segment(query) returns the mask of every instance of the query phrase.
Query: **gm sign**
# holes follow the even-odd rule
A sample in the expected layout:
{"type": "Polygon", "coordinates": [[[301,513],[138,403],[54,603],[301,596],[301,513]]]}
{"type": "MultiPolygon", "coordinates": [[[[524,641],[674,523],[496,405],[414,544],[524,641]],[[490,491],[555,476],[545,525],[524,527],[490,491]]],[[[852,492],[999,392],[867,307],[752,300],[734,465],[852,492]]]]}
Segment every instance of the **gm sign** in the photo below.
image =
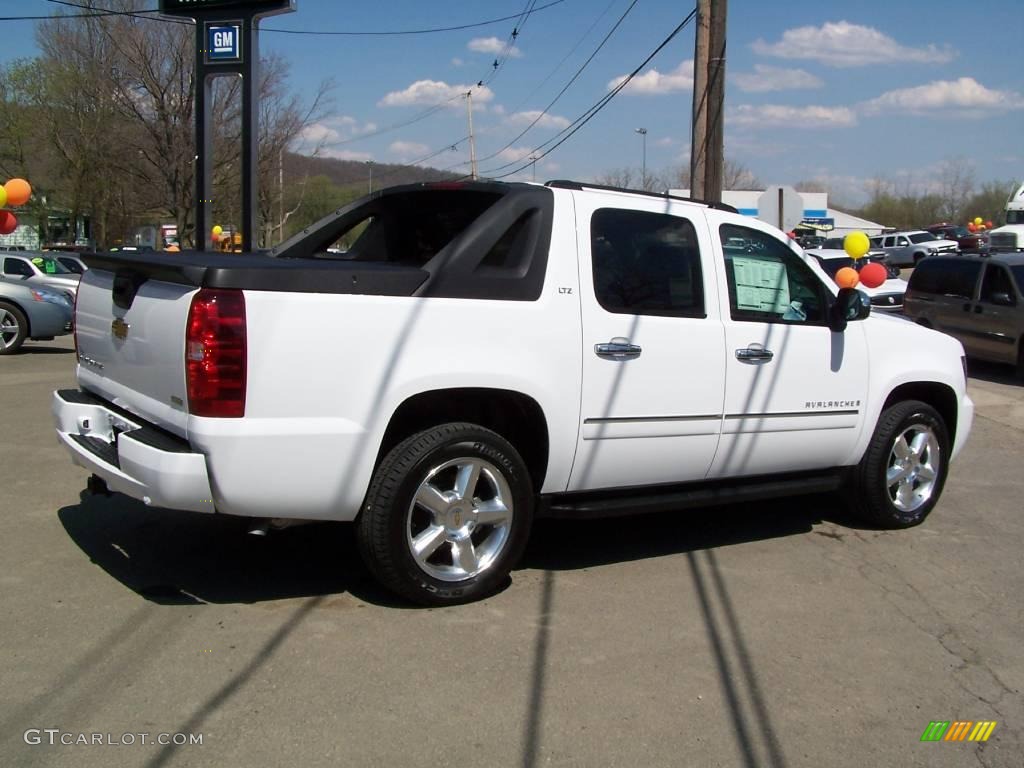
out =
{"type": "Polygon", "coordinates": [[[241,26],[237,24],[226,25],[222,24],[208,24],[207,29],[207,43],[206,58],[209,63],[222,62],[241,62],[241,55],[240,38],[241,26]]]}

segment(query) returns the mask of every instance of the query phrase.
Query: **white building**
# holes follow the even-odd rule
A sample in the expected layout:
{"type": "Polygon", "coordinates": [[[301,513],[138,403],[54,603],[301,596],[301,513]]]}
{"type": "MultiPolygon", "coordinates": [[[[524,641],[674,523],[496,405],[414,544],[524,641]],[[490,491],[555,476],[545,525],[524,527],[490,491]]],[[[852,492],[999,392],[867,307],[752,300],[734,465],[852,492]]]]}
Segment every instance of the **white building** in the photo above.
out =
{"type": "MultiPolygon", "coordinates": [[[[860,231],[870,236],[880,234],[887,228],[883,225],[828,207],[828,194],[815,192],[798,192],[803,201],[803,221],[812,228],[822,230],[822,234],[832,237],[841,237],[853,231],[860,231]]],[[[740,214],[758,217],[758,201],[764,190],[728,190],[722,192],[722,202],[737,209],[740,214]]],[[[690,197],[690,189],[670,189],[668,194],[690,197]]]]}

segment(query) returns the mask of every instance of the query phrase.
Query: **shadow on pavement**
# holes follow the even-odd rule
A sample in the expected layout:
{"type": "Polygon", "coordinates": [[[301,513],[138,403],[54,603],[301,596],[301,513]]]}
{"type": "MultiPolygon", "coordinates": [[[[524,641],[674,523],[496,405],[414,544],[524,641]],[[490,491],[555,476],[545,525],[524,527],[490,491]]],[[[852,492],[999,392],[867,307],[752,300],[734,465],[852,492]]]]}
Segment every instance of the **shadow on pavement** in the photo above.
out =
{"type": "Polygon", "coordinates": [[[79,504],[62,508],[57,514],[69,536],[95,564],[136,593],[155,603],[172,605],[210,603],[250,603],[288,598],[313,597],[349,592],[365,602],[394,607],[409,607],[373,583],[360,558],[350,525],[325,523],[297,526],[262,537],[246,534],[250,523],[248,519],[149,508],[123,495],[93,496],[83,493],[79,504]]]}
{"type": "Polygon", "coordinates": [[[21,355],[66,355],[75,353],[74,348],[66,348],[50,346],[44,346],[39,342],[26,341],[23,346],[20,352],[21,355]]]}
{"type": "Polygon", "coordinates": [[[993,383],[1016,386],[1024,386],[1024,380],[1016,376],[1014,366],[1007,364],[992,363],[987,361],[972,359],[968,361],[968,373],[969,377],[993,383]]]}
{"type": "Polygon", "coordinates": [[[723,506],[583,521],[544,519],[536,521],[521,567],[549,570],[568,570],[690,552],[755,541],[810,533],[815,524],[828,521],[850,529],[870,529],[846,511],[835,495],[814,495],[766,501],[753,504],[723,506]]]}
{"type": "MultiPolygon", "coordinates": [[[[395,608],[416,608],[378,586],[362,564],[351,525],[321,522],[274,532],[264,538],[248,535],[248,519],[149,508],[123,495],[91,496],[83,492],[80,503],[62,508],[57,514],[69,536],[95,564],[139,595],[158,604],[244,603],[348,593],[368,603],[395,608]]],[[[537,520],[525,556],[518,567],[556,571],[684,553],[746,542],[809,533],[814,524],[827,520],[849,528],[862,528],[857,521],[849,519],[834,496],[813,496],[741,506],[731,506],[588,521],[537,520]]]]}

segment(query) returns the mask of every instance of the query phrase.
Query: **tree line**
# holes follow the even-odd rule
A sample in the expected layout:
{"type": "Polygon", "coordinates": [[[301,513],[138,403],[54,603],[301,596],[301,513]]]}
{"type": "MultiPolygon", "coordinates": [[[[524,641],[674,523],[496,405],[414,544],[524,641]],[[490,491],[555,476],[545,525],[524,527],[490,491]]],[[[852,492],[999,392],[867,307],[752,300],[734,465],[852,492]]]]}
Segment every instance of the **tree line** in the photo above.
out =
{"type": "MultiPolygon", "coordinates": [[[[193,26],[127,14],[72,18],[60,14],[36,26],[39,56],[10,63],[0,69],[0,175],[28,177],[36,190],[28,215],[39,223],[44,242],[50,239],[47,229],[51,210],[66,210],[73,233],[83,215],[91,219],[93,239],[98,247],[112,246],[140,225],[173,220],[184,245],[194,244],[194,39],[193,26]]],[[[283,203],[288,194],[281,182],[284,155],[310,124],[326,116],[333,84],[325,80],[308,100],[294,94],[289,83],[289,63],[274,55],[262,58],[258,88],[261,100],[259,122],[260,231],[255,239],[263,246],[283,237],[286,218],[302,204],[292,193],[287,211],[283,203]]],[[[213,80],[214,115],[213,216],[227,225],[240,221],[241,88],[239,78],[224,77],[213,80]]],[[[139,0],[91,0],[89,8],[129,12],[141,9],[139,0]]]]}

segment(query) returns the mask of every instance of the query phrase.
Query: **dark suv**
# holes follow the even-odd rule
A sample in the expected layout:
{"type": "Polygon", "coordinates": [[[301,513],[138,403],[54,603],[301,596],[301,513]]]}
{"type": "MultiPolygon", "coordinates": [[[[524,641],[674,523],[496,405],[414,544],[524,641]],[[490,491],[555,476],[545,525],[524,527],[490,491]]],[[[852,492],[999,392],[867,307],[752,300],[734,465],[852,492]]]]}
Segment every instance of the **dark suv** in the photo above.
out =
{"type": "Polygon", "coordinates": [[[1016,364],[1018,376],[1024,378],[1024,254],[998,254],[986,259],[977,255],[933,256],[921,261],[911,276],[904,298],[904,314],[920,324],[945,332],[960,340],[968,356],[997,362],[1016,364]]]}
{"type": "Polygon", "coordinates": [[[929,226],[924,229],[929,232],[941,238],[958,241],[961,252],[987,252],[989,247],[989,240],[988,235],[978,232],[971,233],[965,226],[943,223],[929,226]]]}

